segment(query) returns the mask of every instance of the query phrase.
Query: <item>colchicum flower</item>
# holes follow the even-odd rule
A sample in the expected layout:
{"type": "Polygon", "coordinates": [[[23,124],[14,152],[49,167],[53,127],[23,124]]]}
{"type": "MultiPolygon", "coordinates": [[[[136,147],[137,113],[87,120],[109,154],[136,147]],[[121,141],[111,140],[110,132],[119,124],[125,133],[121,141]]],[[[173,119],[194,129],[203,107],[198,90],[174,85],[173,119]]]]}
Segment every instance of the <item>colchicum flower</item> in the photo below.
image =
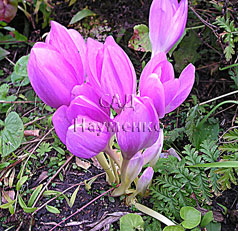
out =
{"type": "Polygon", "coordinates": [[[87,44],[87,75],[90,83],[101,97],[104,100],[114,108],[115,110],[120,111],[136,92],[136,87],[137,83],[136,78],[136,74],[133,66],[130,60],[127,55],[123,50],[114,40],[112,36],[108,36],[104,44],[103,44],[88,37],[87,44]]]}
{"type": "Polygon", "coordinates": [[[68,30],[61,25],[55,22],[51,22],[51,30],[46,39],[46,43],[40,42],[36,43],[33,47],[30,54],[27,69],[29,78],[32,86],[36,93],[42,100],[45,103],[52,107],[58,108],[63,105],[70,105],[70,99],[71,91],[75,85],[79,85],[83,83],[85,79],[85,72],[83,64],[85,59],[86,46],[85,42],[79,33],[74,30],[68,30]]]}
{"type": "Polygon", "coordinates": [[[132,108],[130,101],[128,107],[125,107],[123,111],[115,118],[115,122],[120,125],[120,130],[116,134],[118,143],[121,149],[122,155],[124,160],[130,160],[135,154],[141,150],[149,147],[156,142],[159,136],[159,119],[151,100],[147,97],[133,97],[133,103],[132,108]]]}
{"type": "Polygon", "coordinates": [[[84,95],[82,94],[72,100],[71,104],[68,107],[64,105],[57,109],[53,116],[52,120],[57,134],[61,141],[66,145],[68,150],[73,154],[79,157],[88,159],[99,154],[100,152],[104,151],[112,135],[110,131],[109,132],[105,123],[112,123],[112,121],[107,113],[100,108],[99,104],[94,103],[98,101],[98,96],[94,94],[92,101],[84,95]]]}
{"type": "Polygon", "coordinates": [[[148,167],[143,173],[137,182],[136,191],[134,195],[135,197],[137,194],[141,194],[144,195],[149,185],[152,180],[154,172],[152,167],[148,167]]]}
{"type": "Polygon", "coordinates": [[[179,4],[177,0],[153,0],[150,10],[149,23],[149,35],[152,47],[152,57],[158,53],[163,52],[168,53],[169,51],[181,36],[183,33],[186,25],[188,8],[188,0],[181,0],[179,4]]]}
{"type": "Polygon", "coordinates": [[[150,147],[146,149],[143,153],[143,166],[147,164],[148,163],[153,167],[156,163],[160,157],[161,151],[162,151],[164,138],[163,129],[160,129],[159,134],[159,136],[156,142],[150,147]]]}
{"type": "Polygon", "coordinates": [[[195,77],[195,67],[190,63],[183,71],[178,79],[174,77],[174,72],[172,64],[168,62],[165,53],[159,53],[150,60],[145,67],[141,75],[139,86],[140,96],[146,96],[152,99],[157,112],[160,118],[164,118],[165,114],[170,112],[177,108],[181,104],[183,103],[188,96],[191,90],[194,83],[195,77]]]}

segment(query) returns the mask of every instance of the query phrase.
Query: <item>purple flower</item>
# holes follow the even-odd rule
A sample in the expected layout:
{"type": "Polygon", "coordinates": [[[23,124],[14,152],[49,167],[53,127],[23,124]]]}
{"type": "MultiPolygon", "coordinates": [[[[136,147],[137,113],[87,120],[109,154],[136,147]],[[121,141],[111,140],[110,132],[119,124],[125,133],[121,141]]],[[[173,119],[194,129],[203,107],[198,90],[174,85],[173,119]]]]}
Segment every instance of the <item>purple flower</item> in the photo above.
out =
{"type": "Polygon", "coordinates": [[[160,129],[159,134],[159,136],[156,142],[150,147],[146,149],[143,153],[143,165],[147,165],[145,164],[150,163],[150,166],[154,166],[159,158],[163,147],[163,143],[164,139],[163,129],[160,129]]]}
{"type": "Polygon", "coordinates": [[[155,143],[158,138],[159,134],[159,119],[155,109],[150,99],[146,97],[133,97],[133,104],[127,104],[123,111],[115,118],[115,121],[119,127],[117,134],[117,139],[124,159],[129,160],[139,151],[150,146],[155,143]]]}
{"type": "Polygon", "coordinates": [[[39,97],[47,104],[52,107],[58,108],[62,105],[70,105],[70,97],[71,91],[75,85],[82,84],[85,79],[85,71],[83,65],[85,59],[86,45],[80,34],[74,30],[68,30],[58,23],[51,21],[51,30],[44,43],[40,42],[35,44],[32,49],[30,55],[27,68],[29,78],[33,88],[39,97]]]}
{"type": "Polygon", "coordinates": [[[179,39],[183,33],[186,25],[188,8],[188,0],[181,0],[179,4],[177,0],[153,0],[150,10],[149,23],[149,30],[150,30],[149,34],[152,47],[152,56],[156,55],[157,53],[162,52],[168,53],[173,46],[179,39]]]}
{"type": "Polygon", "coordinates": [[[137,83],[136,78],[136,74],[133,66],[130,60],[126,54],[118,44],[114,41],[113,37],[109,36],[103,44],[88,37],[87,44],[87,73],[90,83],[101,97],[112,106],[119,111],[120,111],[125,104],[130,100],[130,97],[136,93],[136,87],[137,83]]]}
{"type": "Polygon", "coordinates": [[[159,116],[159,118],[163,118],[165,114],[170,112],[177,108],[181,104],[183,103],[188,96],[191,90],[194,83],[195,77],[195,67],[190,63],[183,71],[177,80],[174,76],[174,72],[172,64],[168,62],[165,53],[159,53],[150,60],[145,67],[141,75],[139,86],[140,94],[142,96],[146,96],[152,99],[157,112],[159,116]]]}
{"type": "Polygon", "coordinates": [[[135,196],[140,193],[143,195],[145,194],[146,190],[148,187],[153,177],[154,172],[152,167],[148,167],[143,173],[139,179],[137,183],[135,195],[134,193],[134,197],[135,196]]]}
{"type": "Polygon", "coordinates": [[[107,123],[113,123],[108,114],[100,108],[99,104],[96,103],[99,98],[96,94],[90,99],[81,92],[81,95],[77,96],[71,103],[68,107],[64,105],[57,109],[52,118],[56,133],[60,139],[67,147],[70,152],[75,155],[79,157],[87,159],[97,155],[105,149],[110,139],[112,134],[107,128],[107,123]]]}

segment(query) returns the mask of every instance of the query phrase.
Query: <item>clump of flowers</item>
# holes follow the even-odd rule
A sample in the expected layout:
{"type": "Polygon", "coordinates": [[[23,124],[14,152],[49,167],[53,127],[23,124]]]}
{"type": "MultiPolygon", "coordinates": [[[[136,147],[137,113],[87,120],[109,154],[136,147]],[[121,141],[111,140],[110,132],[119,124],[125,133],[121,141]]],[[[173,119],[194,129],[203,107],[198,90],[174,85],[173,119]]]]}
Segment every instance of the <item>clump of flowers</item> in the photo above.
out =
{"type": "Polygon", "coordinates": [[[31,83],[38,96],[47,104],[57,109],[53,117],[53,123],[58,136],[72,154],[82,158],[90,158],[96,156],[99,162],[105,169],[110,184],[116,183],[120,186],[113,191],[112,195],[117,196],[128,194],[135,196],[139,194],[144,194],[153,177],[153,166],[159,158],[162,149],[164,136],[159,120],[182,104],[191,91],[195,77],[195,68],[191,63],[184,69],[179,78],[175,78],[173,65],[167,60],[166,54],[181,36],[185,28],[187,18],[188,0],[181,0],[179,4],[177,0],[154,0],[151,6],[149,19],[150,39],[152,47],[152,57],[143,70],[139,83],[139,92],[137,92],[137,80],[135,70],[128,56],[115,41],[112,36],[107,37],[104,43],[88,38],[86,43],[78,32],[72,29],[68,29],[56,22],[51,22],[51,30],[48,35],[45,42],[36,43],[31,51],[28,66],[28,72],[31,83]],[[120,150],[112,149],[114,142],[118,143],[120,150]],[[149,164],[140,178],[138,179],[143,167],[149,164]],[[136,189],[131,189],[132,181],[136,181],[136,189]]]}

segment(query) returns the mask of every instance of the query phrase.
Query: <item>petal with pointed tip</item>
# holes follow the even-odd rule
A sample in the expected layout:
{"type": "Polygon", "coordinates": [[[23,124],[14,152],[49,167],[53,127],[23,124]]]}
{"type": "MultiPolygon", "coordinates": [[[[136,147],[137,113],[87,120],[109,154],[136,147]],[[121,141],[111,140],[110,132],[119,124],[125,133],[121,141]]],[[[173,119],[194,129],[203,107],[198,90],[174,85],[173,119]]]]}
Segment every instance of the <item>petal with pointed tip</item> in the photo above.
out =
{"type": "Polygon", "coordinates": [[[104,51],[104,59],[103,63],[102,72],[101,84],[103,92],[109,94],[110,104],[112,101],[113,97],[118,96],[120,103],[119,107],[123,107],[126,102],[126,97],[136,93],[136,76],[134,68],[131,67],[129,58],[124,55],[122,50],[111,46],[107,46],[104,51]]]}
{"type": "MultiPolygon", "coordinates": [[[[27,67],[27,70],[30,81],[33,88],[39,97],[47,104],[52,107],[58,108],[62,105],[69,105],[70,101],[70,93],[74,86],[78,84],[78,83],[75,77],[76,75],[74,70],[70,64],[56,51],[52,49],[44,48],[33,48],[31,51],[27,67]]],[[[36,46],[43,46],[41,44],[36,46]]]]}
{"type": "Polygon", "coordinates": [[[153,177],[154,172],[152,167],[150,167],[146,168],[146,169],[138,180],[136,188],[136,194],[142,193],[140,194],[144,195],[146,191],[146,190],[148,187],[153,177]]]}
{"type": "Polygon", "coordinates": [[[189,64],[183,71],[180,76],[178,80],[179,80],[179,87],[176,95],[168,105],[166,105],[166,113],[168,113],[172,111],[182,104],[188,96],[190,93],[194,83],[195,79],[195,67],[191,64],[189,64]]]}
{"type": "Polygon", "coordinates": [[[81,84],[82,84],[84,80],[84,72],[82,60],[76,45],[71,37],[70,33],[68,31],[65,27],[54,21],[51,21],[51,29],[49,38],[47,38],[47,42],[53,46],[57,49],[59,53],[61,53],[66,60],[69,61],[75,70],[76,74],[76,77],[80,85],[81,84]]]}

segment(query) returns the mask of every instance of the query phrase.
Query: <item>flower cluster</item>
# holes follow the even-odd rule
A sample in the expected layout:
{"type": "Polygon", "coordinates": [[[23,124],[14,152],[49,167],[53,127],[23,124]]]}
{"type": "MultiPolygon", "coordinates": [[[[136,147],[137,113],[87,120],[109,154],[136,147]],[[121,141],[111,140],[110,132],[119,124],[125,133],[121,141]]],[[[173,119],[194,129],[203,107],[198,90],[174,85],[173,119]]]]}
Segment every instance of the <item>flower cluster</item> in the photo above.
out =
{"type": "MultiPolygon", "coordinates": [[[[139,82],[139,92],[137,92],[137,79],[135,70],[128,56],[114,40],[112,36],[107,37],[104,43],[88,38],[86,42],[78,32],[72,29],[68,29],[56,22],[51,21],[51,30],[48,35],[45,42],[36,43],[31,51],[28,66],[28,73],[32,86],[37,94],[46,104],[57,109],[53,117],[53,123],[58,136],[72,154],[84,158],[90,158],[96,156],[102,165],[111,167],[111,172],[107,169],[110,183],[115,182],[121,184],[113,193],[114,197],[126,193],[131,184],[137,177],[145,164],[153,165],[159,157],[163,143],[163,131],[159,125],[159,119],[179,106],[188,96],[194,83],[195,69],[191,63],[184,69],[179,78],[175,78],[173,66],[167,59],[166,54],[181,36],[186,25],[188,5],[188,0],[181,0],[179,4],[177,0],[154,0],[151,6],[149,22],[150,36],[152,48],[152,57],[143,70],[139,82]],[[112,144],[116,139],[122,153],[112,151],[112,144]],[[107,153],[110,161],[108,164],[106,157],[101,153],[107,153]],[[118,167],[112,166],[115,162],[118,167]],[[119,182],[118,171],[121,177],[119,182]]],[[[153,169],[148,167],[138,181],[136,190],[134,194],[144,193],[153,176],[153,169]]]]}

